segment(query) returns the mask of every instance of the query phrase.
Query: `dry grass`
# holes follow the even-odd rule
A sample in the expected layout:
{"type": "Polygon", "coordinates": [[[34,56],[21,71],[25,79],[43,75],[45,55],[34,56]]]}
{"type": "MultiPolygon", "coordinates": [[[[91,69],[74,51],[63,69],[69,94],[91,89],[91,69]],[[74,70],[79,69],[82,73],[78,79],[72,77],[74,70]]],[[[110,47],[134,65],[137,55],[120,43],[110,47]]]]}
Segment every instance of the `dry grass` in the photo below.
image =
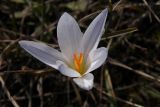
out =
{"type": "Polygon", "coordinates": [[[147,2],[146,0],[139,1],[121,0],[109,1],[102,0],[96,1],[92,0],[88,1],[84,0],[44,0],[46,1],[40,0],[2,0],[0,3],[0,75],[0,107],[98,107],[160,107],[160,29],[160,18],[159,20],[160,12],[160,2],[156,0],[147,2]],[[85,91],[78,88],[72,81],[72,79],[64,76],[54,69],[49,67],[37,60],[22,49],[18,44],[18,40],[27,40],[42,41],[58,49],[56,34],[56,27],[59,19],[63,12],[68,12],[78,21],[83,32],[89,24],[100,11],[105,8],[109,8],[109,13],[104,34],[99,46],[109,46],[109,56],[104,65],[93,72],[95,76],[95,87],[90,91],[85,91]]]}

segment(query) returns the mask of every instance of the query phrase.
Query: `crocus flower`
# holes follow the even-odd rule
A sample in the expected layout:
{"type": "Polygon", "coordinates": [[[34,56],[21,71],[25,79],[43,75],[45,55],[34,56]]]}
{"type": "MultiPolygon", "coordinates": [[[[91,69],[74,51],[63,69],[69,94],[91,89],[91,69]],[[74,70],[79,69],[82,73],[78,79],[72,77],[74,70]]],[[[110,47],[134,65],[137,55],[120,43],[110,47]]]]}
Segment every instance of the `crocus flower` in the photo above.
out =
{"type": "Polygon", "coordinates": [[[52,48],[45,44],[40,42],[27,41],[23,40],[19,41],[20,46],[26,50],[29,53],[39,60],[48,65],[58,70],[64,75],[70,77],[72,77],[74,82],[81,88],[87,90],[89,90],[93,88],[93,83],[94,77],[92,73],[89,73],[92,71],[96,69],[102,65],[105,61],[107,57],[108,51],[108,49],[104,47],[98,48],[97,47],[104,31],[104,27],[106,20],[107,15],[108,13],[107,9],[104,9],[91,23],[83,35],[77,23],[74,18],[67,13],[64,13],[61,17],[58,23],[57,32],[57,36],[59,45],[61,52],[57,50],[52,48]]]}

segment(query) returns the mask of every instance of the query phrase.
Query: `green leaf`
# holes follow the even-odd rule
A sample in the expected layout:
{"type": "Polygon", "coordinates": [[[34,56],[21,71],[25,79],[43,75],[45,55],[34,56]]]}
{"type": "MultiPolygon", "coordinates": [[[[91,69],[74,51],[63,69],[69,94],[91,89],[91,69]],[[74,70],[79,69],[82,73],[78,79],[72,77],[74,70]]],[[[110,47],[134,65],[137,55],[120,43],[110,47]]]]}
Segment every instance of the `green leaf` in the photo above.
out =
{"type": "Polygon", "coordinates": [[[87,1],[85,0],[80,0],[76,1],[70,2],[65,5],[66,7],[72,10],[76,10],[83,11],[85,10],[87,5],[87,1]]]}

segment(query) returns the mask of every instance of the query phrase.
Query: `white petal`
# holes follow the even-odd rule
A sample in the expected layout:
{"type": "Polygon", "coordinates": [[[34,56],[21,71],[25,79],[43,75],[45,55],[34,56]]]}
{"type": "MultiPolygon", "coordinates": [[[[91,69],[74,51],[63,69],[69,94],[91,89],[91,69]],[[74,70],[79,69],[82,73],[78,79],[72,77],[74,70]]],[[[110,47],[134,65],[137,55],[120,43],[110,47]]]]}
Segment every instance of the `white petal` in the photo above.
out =
{"type": "Polygon", "coordinates": [[[87,63],[91,63],[91,64],[86,73],[84,74],[86,74],[96,69],[102,65],[105,61],[107,57],[108,53],[108,49],[103,47],[99,48],[94,51],[93,51],[89,54],[89,58],[87,59],[87,63]]]}
{"type": "Polygon", "coordinates": [[[93,88],[93,82],[94,78],[93,74],[89,73],[83,76],[84,77],[74,78],[73,80],[79,87],[85,90],[89,90],[93,88]]]}
{"type": "Polygon", "coordinates": [[[67,56],[70,59],[74,58],[73,57],[73,53],[78,50],[80,46],[80,42],[82,38],[82,34],[83,35],[77,23],[74,18],[67,13],[64,13],[61,17],[58,23],[57,30],[58,42],[61,50],[63,54],[67,56]]]}
{"type": "Polygon", "coordinates": [[[60,61],[57,61],[58,65],[59,63],[59,68],[58,69],[63,75],[71,77],[80,77],[81,75],[76,71],[70,68],[64,63],[60,61]]]}
{"type": "Polygon", "coordinates": [[[56,61],[59,60],[63,61],[62,54],[58,51],[50,47],[43,43],[30,41],[26,41],[22,40],[23,41],[19,41],[20,46],[23,48],[29,53],[39,60],[48,65],[56,69],[58,68],[56,61]]]}
{"type": "Polygon", "coordinates": [[[87,54],[92,50],[96,49],[101,37],[104,30],[104,26],[106,21],[107,13],[108,15],[108,10],[106,9],[102,11],[91,23],[87,29],[82,39],[82,47],[85,53],[87,54]]]}

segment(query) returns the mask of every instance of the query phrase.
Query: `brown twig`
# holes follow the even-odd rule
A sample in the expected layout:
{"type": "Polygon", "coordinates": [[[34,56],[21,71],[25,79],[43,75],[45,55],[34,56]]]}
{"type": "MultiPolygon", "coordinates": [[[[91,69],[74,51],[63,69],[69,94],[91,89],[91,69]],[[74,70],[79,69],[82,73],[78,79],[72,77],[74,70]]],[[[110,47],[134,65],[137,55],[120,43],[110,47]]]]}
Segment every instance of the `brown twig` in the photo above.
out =
{"type": "Polygon", "coordinates": [[[109,63],[115,65],[126,69],[132,71],[137,74],[149,80],[155,81],[160,83],[160,79],[146,73],[140,70],[136,70],[128,66],[113,59],[109,58],[109,63]]]}
{"type": "Polygon", "coordinates": [[[96,86],[95,88],[96,90],[102,93],[108,97],[114,100],[122,102],[133,107],[145,107],[143,106],[129,101],[127,101],[115,96],[113,99],[113,97],[109,95],[104,91],[101,92],[101,89],[98,89],[96,86]]]}
{"type": "Polygon", "coordinates": [[[5,85],[5,83],[1,75],[0,77],[0,81],[2,85],[2,87],[8,98],[13,105],[15,107],[20,107],[18,104],[11,95],[9,91],[5,85]]]}
{"type": "Polygon", "coordinates": [[[153,15],[158,22],[160,23],[160,19],[152,9],[149,5],[147,1],[146,0],[142,0],[146,6],[153,15]]]}

